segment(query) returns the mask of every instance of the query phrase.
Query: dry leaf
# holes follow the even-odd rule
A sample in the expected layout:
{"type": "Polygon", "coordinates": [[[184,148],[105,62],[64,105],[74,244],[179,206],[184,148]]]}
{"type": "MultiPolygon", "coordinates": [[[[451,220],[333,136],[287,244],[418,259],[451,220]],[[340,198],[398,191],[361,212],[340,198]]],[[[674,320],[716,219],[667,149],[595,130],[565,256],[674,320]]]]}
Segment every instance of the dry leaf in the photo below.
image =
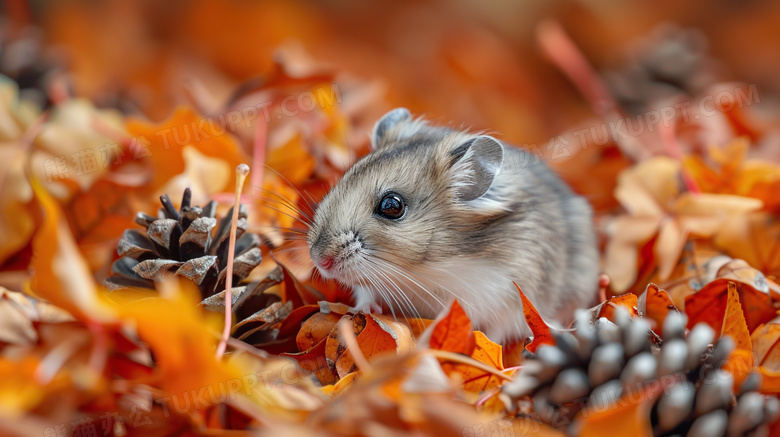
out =
{"type": "Polygon", "coordinates": [[[62,215],[60,208],[53,199],[37,182],[33,181],[32,185],[39,203],[43,209],[44,220],[33,241],[33,248],[37,256],[31,264],[35,272],[30,285],[31,290],[39,296],[64,309],[75,316],[90,320],[106,322],[111,320],[115,317],[112,311],[99,299],[97,287],[86,264],[80,255],[62,215]]]}
{"type": "Polygon", "coordinates": [[[604,317],[613,322],[616,322],[615,313],[619,307],[623,309],[632,317],[640,315],[637,308],[638,304],[638,300],[636,295],[628,293],[630,294],[626,294],[612,297],[603,304],[596,318],[600,318],[604,317]]]}
{"type": "Polygon", "coordinates": [[[457,300],[455,300],[446,316],[435,324],[432,331],[429,343],[429,347],[433,349],[437,349],[459,353],[466,355],[471,355],[475,347],[475,337],[471,321],[457,300]]]}
{"type": "Polygon", "coordinates": [[[533,341],[525,346],[528,351],[533,352],[542,344],[556,344],[551,332],[550,328],[538,313],[533,305],[523,293],[519,286],[515,284],[521,296],[523,304],[523,311],[525,319],[529,326],[533,334],[533,341]]]}
{"type": "Polygon", "coordinates": [[[675,311],[679,312],[679,310],[674,304],[666,291],[659,289],[657,285],[650,283],[638,299],[637,305],[639,314],[653,322],[652,328],[655,333],[660,336],[663,322],[670,311],[675,311]]]}
{"type": "Polygon", "coordinates": [[[717,332],[721,331],[729,295],[728,286],[733,283],[738,294],[741,311],[746,321],[750,333],[760,325],[767,322],[773,318],[775,312],[768,294],[757,291],[750,285],[725,278],[720,278],[711,282],[694,294],[685,297],[685,311],[688,316],[688,327],[692,328],[697,322],[706,322],[717,332]]]}

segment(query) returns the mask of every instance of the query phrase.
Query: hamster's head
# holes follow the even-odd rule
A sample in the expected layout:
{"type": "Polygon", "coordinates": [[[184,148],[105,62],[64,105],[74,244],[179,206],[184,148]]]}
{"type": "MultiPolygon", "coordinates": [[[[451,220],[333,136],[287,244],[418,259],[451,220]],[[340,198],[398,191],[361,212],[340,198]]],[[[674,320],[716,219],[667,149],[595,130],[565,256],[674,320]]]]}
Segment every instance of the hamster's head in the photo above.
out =
{"type": "Polygon", "coordinates": [[[504,155],[503,146],[495,139],[441,127],[433,127],[419,119],[413,120],[408,110],[399,107],[385,115],[375,126],[372,141],[372,152],[351,167],[317,207],[307,238],[311,258],[324,278],[333,278],[347,285],[374,288],[385,278],[407,275],[414,267],[466,253],[474,249],[474,242],[465,241],[459,230],[478,229],[480,223],[491,219],[500,209],[488,191],[500,170],[504,155]]]}

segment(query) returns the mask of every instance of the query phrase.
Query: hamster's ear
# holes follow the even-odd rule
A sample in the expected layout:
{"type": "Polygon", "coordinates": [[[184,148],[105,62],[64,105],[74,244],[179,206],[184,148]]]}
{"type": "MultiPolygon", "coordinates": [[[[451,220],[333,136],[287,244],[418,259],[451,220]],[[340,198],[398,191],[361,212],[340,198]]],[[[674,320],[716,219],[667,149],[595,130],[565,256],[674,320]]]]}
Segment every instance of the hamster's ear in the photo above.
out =
{"type": "Polygon", "coordinates": [[[503,162],[504,154],[503,147],[499,141],[489,136],[480,136],[457,147],[451,154],[454,163],[451,168],[452,184],[456,191],[458,200],[463,202],[474,200],[482,196],[488,191],[499,172],[503,162]]]}
{"type": "Polygon", "coordinates": [[[380,149],[392,142],[386,138],[390,132],[400,124],[409,122],[412,119],[409,110],[405,108],[396,108],[387,113],[378,121],[374,127],[371,144],[373,150],[380,149]]]}

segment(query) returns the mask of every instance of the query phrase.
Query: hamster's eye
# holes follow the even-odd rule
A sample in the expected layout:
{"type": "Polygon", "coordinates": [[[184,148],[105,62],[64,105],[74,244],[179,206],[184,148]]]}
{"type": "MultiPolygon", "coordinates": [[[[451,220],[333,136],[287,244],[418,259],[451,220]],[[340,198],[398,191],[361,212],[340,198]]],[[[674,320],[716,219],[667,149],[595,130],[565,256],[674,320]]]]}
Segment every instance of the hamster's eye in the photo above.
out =
{"type": "Polygon", "coordinates": [[[406,208],[404,201],[398,194],[392,192],[384,195],[377,208],[377,214],[385,218],[393,220],[399,219],[404,215],[406,208]]]}

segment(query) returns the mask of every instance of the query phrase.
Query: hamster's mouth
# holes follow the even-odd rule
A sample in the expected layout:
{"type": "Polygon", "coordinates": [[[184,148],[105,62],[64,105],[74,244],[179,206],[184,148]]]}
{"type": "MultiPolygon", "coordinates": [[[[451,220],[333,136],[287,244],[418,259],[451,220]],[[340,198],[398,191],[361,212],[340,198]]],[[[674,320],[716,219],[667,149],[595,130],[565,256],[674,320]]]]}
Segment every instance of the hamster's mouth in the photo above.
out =
{"type": "Polygon", "coordinates": [[[319,271],[321,275],[324,279],[333,279],[345,285],[351,286],[360,285],[362,281],[367,280],[369,275],[361,271],[361,269],[353,262],[348,262],[349,260],[335,260],[329,263],[315,261],[315,266],[319,271]]]}

